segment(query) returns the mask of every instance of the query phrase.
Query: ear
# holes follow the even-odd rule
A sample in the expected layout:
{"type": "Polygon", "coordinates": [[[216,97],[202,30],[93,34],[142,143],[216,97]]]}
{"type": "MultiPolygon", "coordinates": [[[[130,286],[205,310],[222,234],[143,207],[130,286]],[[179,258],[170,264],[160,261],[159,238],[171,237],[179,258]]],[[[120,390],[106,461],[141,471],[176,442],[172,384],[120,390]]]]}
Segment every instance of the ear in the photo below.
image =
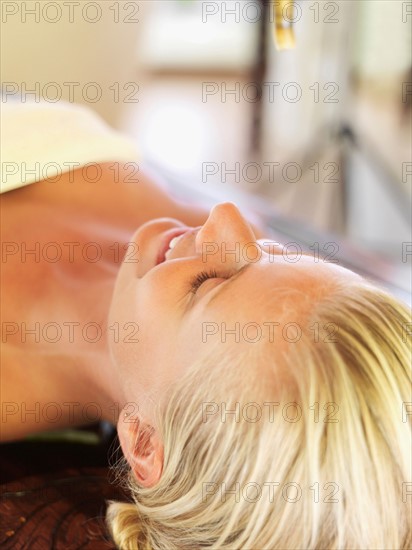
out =
{"type": "Polygon", "coordinates": [[[159,437],[158,433],[153,426],[145,422],[138,415],[126,415],[122,411],[117,424],[118,434],[123,453],[133,472],[139,485],[146,487],[151,487],[157,484],[160,479],[163,467],[163,461],[164,457],[163,444],[159,437]]]}

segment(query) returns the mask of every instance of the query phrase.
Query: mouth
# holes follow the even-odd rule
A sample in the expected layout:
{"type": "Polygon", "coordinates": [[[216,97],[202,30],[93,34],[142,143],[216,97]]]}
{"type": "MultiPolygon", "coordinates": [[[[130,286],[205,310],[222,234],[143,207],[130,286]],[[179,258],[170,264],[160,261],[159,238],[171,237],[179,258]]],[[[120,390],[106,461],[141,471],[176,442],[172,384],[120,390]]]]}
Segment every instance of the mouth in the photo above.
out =
{"type": "Polygon", "coordinates": [[[159,248],[157,257],[156,264],[157,265],[166,261],[166,254],[170,249],[170,245],[173,239],[179,237],[187,232],[192,228],[188,227],[180,227],[178,228],[174,228],[166,232],[162,240],[159,248]]]}

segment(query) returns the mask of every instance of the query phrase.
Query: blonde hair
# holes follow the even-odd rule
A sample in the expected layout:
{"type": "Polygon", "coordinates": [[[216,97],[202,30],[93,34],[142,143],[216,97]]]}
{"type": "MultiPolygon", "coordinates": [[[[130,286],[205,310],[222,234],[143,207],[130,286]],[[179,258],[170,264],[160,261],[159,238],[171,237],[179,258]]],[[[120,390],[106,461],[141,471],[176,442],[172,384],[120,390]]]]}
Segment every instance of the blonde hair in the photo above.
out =
{"type": "Polygon", "coordinates": [[[225,353],[193,366],[170,390],[159,408],[158,425],[164,445],[164,468],[159,484],[150,488],[139,487],[125,460],[116,466],[132,496],[132,503],[108,502],[107,523],[116,544],[121,550],[274,549],[406,549],[411,547],[411,425],[408,404],[411,399],[411,317],[409,308],[382,290],[365,281],[339,285],[322,297],[314,308],[307,308],[306,327],[298,341],[289,345],[283,354],[267,353],[277,343],[250,346],[250,352],[236,353],[236,346],[222,347],[225,353]],[[250,403],[260,404],[261,418],[252,420],[248,409],[260,410],[250,403]],[[274,401],[280,405],[263,406],[274,401]]]}

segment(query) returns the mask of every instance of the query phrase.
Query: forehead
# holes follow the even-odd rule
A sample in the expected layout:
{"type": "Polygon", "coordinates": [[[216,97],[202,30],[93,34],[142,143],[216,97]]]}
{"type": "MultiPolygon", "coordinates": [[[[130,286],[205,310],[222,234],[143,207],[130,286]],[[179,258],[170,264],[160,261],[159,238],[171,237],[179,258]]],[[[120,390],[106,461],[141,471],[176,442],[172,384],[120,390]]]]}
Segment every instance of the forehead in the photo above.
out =
{"type": "Polygon", "coordinates": [[[357,274],[339,264],[316,259],[313,255],[302,255],[298,260],[292,260],[280,255],[267,255],[251,265],[237,280],[223,285],[215,291],[208,302],[208,305],[214,305],[218,302],[229,302],[233,307],[240,300],[244,303],[249,301],[253,303],[257,298],[271,295],[277,297],[298,294],[322,294],[333,286],[335,282],[349,281],[355,278],[362,278],[357,274]]]}
{"type": "Polygon", "coordinates": [[[186,320],[190,342],[198,354],[201,349],[208,349],[213,344],[228,347],[236,344],[236,352],[244,349],[257,352],[261,345],[269,344],[280,351],[289,341],[291,346],[301,332],[311,330],[310,312],[316,307],[316,302],[333,290],[334,282],[360,276],[338,265],[321,262],[315,263],[311,257],[302,258],[294,264],[277,259],[270,261],[266,258],[253,265],[231,284],[230,280],[212,290],[186,320]]]}
{"type": "Polygon", "coordinates": [[[293,264],[278,258],[271,262],[266,258],[253,265],[233,282],[222,283],[208,295],[195,315],[195,324],[201,322],[202,328],[207,320],[214,327],[218,327],[220,332],[235,330],[248,330],[253,336],[253,327],[265,334],[283,327],[289,323],[295,323],[303,327],[308,316],[322,298],[334,289],[335,283],[361,276],[337,264],[322,262],[315,263],[311,257],[306,257],[293,264]]]}

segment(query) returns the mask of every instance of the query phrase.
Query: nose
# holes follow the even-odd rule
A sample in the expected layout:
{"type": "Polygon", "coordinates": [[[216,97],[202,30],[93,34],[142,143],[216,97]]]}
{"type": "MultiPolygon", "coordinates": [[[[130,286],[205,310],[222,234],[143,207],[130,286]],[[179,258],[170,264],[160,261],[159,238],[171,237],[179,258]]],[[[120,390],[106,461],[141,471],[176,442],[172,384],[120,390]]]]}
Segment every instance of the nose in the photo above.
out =
{"type": "MultiPolygon", "coordinates": [[[[251,227],[247,221],[242,215],[236,205],[230,202],[224,202],[213,207],[207,220],[197,234],[195,242],[196,248],[196,253],[201,254],[205,257],[205,251],[209,252],[209,257],[215,259],[219,258],[221,262],[244,263],[248,263],[248,255],[243,254],[246,248],[252,248],[257,245],[255,235],[251,227]]],[[[253,251],[249,254],[253,257],[253,251]]]]}

